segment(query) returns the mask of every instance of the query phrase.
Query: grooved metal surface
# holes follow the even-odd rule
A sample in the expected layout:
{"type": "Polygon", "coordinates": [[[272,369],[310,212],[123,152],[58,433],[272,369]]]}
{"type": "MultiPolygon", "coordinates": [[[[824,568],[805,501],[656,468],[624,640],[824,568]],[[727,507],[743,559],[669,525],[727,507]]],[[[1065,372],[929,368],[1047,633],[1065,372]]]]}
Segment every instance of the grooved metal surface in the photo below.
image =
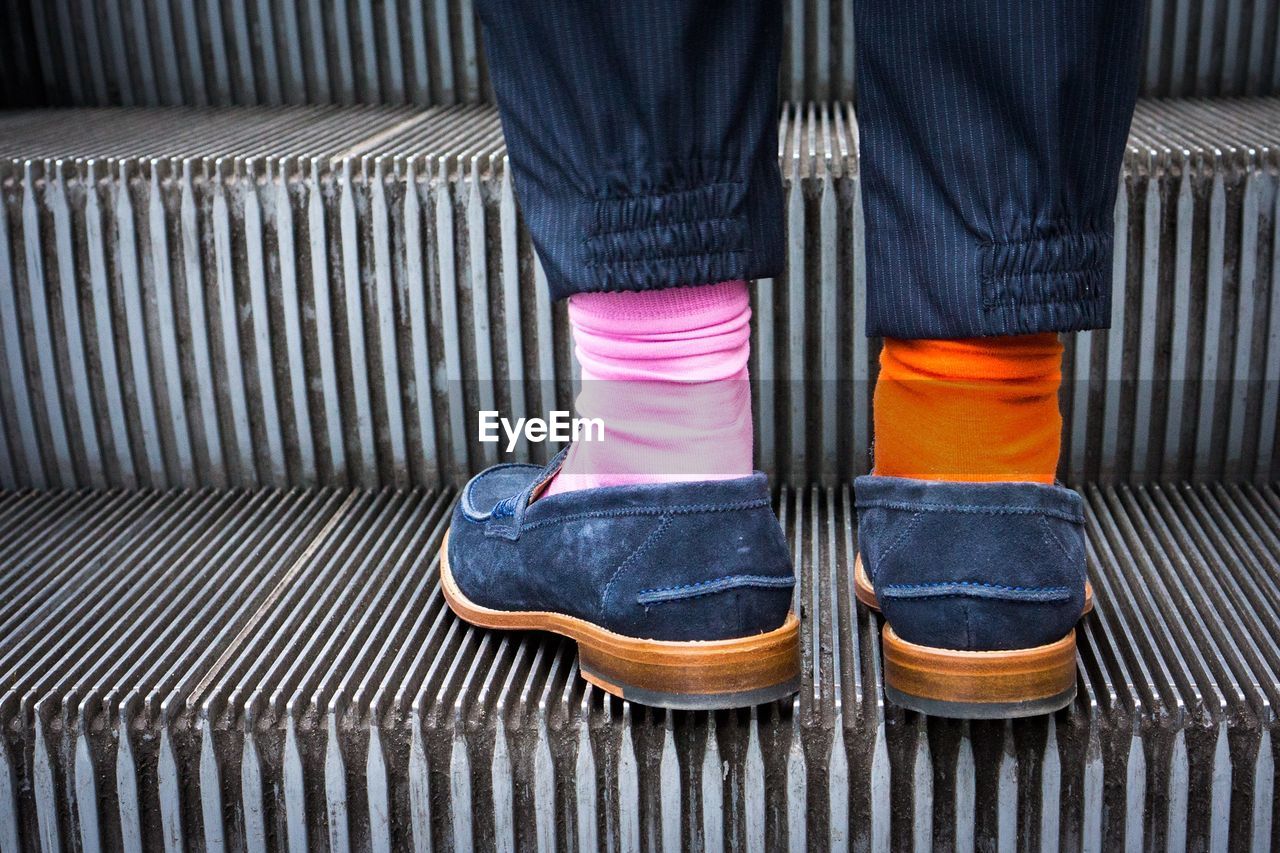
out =
{"type": "MultiPolygon", "coordinates": [[[[1272,95],[1280,92],[1280,4],[1263,0],[1250,4],[1218,0],[1148,0],[1139,90],[1145,97],[1272,95]]],[[[783,97],[790,100],[854,99],[856,92],[856,41],[853,23],[854,0],[786,0],[784,7],[784,39],[780,83],[783,97]]]]}
{"type": "MultiPolygon", "coordinates": [[[[423,106],[491,100],[478,21],[471,0],[355,0],[335,6],[308,0],[160,0],[105,3],[77,0],[52,3],[17,0],[9,5],[5,28],[0,31],[0,105],[101,106],[343,104],[414,104],[423,106]]],[[[1149,0],[1140,90],[1147,96],[1267,95],[1280,93],[1280,4],[1267,0],[1248,4],[1226,0],[1149,0]]],[[[855,96],[854,0],[787,0],[782,5],[784,33],[780,81],[783,98],[799,101],[849,99],[855,96]]]]}
{"type": "MultiPolygon", "coordinates": [[[[546,445],[521,446],[511,455],[475,440],[475,411],[496,408],[511,417],[571,409],[575,378],[562,306],[548,304],[544,279],[517,212],[498,121],[491,107],[467,106],[418,111],[386,108],[32,111],[0,116],[0,488],[454,484],[500,458],[545,458],[546,445]]],[[[1118,204],[1113,329],[1074,336],[1067,344],[1063,477],[1076,481],[1211,480],[1269,482],[1280,473],[1280,300],[1278,158],[1280,99],[1143,102],[1135,119],[1118,204]]],[[[754,287],[753,357],[758,465],[784,482],[833,484],[867,469],[877,344],[862,336],[865,286],[855,115],[848,104],[785,109],[779,151],[786,188],[789,270],[754,287]]]]}
{"type": "Polygon", "coordinates": [[[452,493],[382,490],[0,493],[0,690],[0,845],[5,849],[404,849],[920,849],[1270,849],[1277,841],[1275,711],[1280,692],[1280,489],[1218,485],[1086,487],[1089,567],[1099,604],[1081,626],[1079,698],[1061,714],[1007,723],[930,720],[885,705],[880,685],[878,619],[856,604],[850,585],[855,529],[848,486],[780,491],[777,505],[801,579],[795,599],[803,621],[804,688],[792,701],[726,713],[665,713],[611,699],[576,677],[573,647],[549,635],[476,631],[451,617],[440,595],[437,556],[452,493]]]}
{"type": "Polygon", "coordinates": [[[433,105],[490,100],[479,23],[470,0],[360,0],[338,4],[302,0],[122,0],[118,2],[17,0],[6,5],[5,27],[0,32],[0,105],[61,106],[199,106],[312,104],[433,105]]]}

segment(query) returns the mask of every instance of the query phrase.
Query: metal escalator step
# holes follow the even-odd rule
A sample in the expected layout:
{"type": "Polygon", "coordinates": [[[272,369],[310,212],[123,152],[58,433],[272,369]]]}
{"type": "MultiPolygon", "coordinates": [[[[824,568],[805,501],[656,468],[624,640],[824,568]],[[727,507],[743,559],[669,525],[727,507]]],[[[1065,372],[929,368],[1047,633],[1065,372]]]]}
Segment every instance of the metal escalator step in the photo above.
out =
{"type": "Polygon", "coordinates": [[[450,492],[380,490],[0,493],[0,760],[0,844],[6,849],[308,849],[603,849],[884,849],[910,847],[1085,849],[1268,849],[1277,842],[1275,709],[1280,699],[1280,490],[1275,485],[1087,486],[1089,562],[1099,604],[1081,628],[1079,698],[1062,714],[1007,723],[934,720],[886,706],[880,688],[878,619],[855,602],[850,585],[855,530],[848,486],[781,491],[777,504],[801,579],[795,596],[803,619],[805,683],[793,701],[716,714],[655,711],[615,700],[575,677],[573,646],[548,635],[481,632],[453,618],[440,597],[436,556],[453,498],[450,492]]]}
{"type": "MultiPolygon", "coordinates": [[[[36,111],[0,115],[0,487],[148,487],[455,484],[500,457],[543,459],[546,446],[522,446],[509,456],[475,439],[475,412],[482,407],[519,415],[571,409],[574,375],[563,308],[547,303],[545,281],[516,211],[497,115],[487,106],[413,110],[378,108],[36,111]]],[[[1063,477],[1074,481],[1214,480],[1268,482],[1280,475],[1280,302],[1278,158],[1280,99],[1142,102],[1135,117],[1116,211],[1117,247],[1112,329],[1072,336],[1065,365],[1063,477]]],[[[864,272],[855,115],[847,104],[787,108],[781,119],[780,160],[786,185],[789,270],[754,287],[753,363],[760,467],[789,483],[833,483],[867,468],[877,344],[862,336],[864,272]]]]}
{"type": "MultiPolygon", "coordinates": [[[[478,20],[471,0],[434,0],[402,3],[353,0],[335,9],[295,0],[274,3],[153,1],[147,4],[104,5],[84,0],[56,3],[12,3],[5,29],[0,32],[0,105],[103,106],[341,104],[445,104],[491,98],[478,20]]],[[[1280,92],[1280,65],[1275,48],[1280,3],[1258,1],[1247,8],[1201,0],[1153,0],[1148,5],[1140,90],[1147,96],[1262,95],[1280,92]]],[[[855,91],[855,40],[852,4],[830,0],[788,0],[781,8],[784,35],[780,87],[785,98],[801,101],[853,98],[855,91]]]]}
{"type": "MultiPolygon", "coordinates": [[[[1263,95],[1280,93],[1280,58],[1269,36],[1280,22],[1280,6],[1266,1],[1252,5],[1247,12],[1197,0],[1153,0],[1146,5],[1145,37],[1139,82],[1140,94],[1149,97],[1263,95]]],[[[785,19],[781,79],[783,98],[805,101],[855,97],[856,46],[852,3],[827,0],[787,0],[784,7],[785,19]]]]}

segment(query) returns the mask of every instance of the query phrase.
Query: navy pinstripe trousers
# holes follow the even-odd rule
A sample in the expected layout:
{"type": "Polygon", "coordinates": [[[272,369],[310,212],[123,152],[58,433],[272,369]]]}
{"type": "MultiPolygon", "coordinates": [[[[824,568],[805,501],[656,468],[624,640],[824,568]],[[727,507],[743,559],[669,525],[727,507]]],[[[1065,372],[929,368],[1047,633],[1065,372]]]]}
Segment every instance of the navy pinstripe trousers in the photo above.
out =
{"type": "MultiPolygon", "coordinates": [[[[1136,96],[1143,12],[1140,0],[855,0],[859,120],[867,236],[868,334],[902,338],[948,338],[1098,328],[1109,322],[1113,207],[1124,146],[1136,96]]],[[[777,160],[778,79],[781,33],[781,0],[478,0],[493,84],[498,99],[519,201],[555,297],[583,291],[649,289],[780,274],[784,261],[782,192],[777,160]]]]}

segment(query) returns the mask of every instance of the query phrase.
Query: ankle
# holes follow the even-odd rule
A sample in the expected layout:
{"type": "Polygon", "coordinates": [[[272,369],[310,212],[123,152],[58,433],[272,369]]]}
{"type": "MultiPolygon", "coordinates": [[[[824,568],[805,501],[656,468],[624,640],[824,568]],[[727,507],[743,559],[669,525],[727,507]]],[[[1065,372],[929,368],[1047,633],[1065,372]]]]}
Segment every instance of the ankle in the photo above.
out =
{"type": "Polygon", "coordinates": [[[885,340],[875,398],[875,473],[917,479],[981,482],[1006,481],[1054,482],[1060,448],[1061,420],[1057,397],[1061,379],[1062,346],[1054,333],[1033,335],[945,341],[885,340]]]}
{"type": "Polygon", "coordinates": [[[752,427],[748,373],[750,304],[745,282],[733,281],[710,285],[641,292],[580,294],[570,298],[569,316],[583,381],[575,404],[578,417],[597,418],[604,424],[604,441],[573,445],[548,494],[609,485],[727,479],[749,475],[752,469],[752,427]]]}

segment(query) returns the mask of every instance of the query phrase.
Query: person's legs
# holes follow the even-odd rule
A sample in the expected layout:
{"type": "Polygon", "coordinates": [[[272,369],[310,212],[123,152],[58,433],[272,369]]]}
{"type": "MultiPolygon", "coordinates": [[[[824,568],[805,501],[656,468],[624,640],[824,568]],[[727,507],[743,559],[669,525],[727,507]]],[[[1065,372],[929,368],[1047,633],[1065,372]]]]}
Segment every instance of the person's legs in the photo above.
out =
{"type": "Polygon", "coordinates": [[[857,480],[861,550],[869,585],[860,584],[860,597],[884,607],[886,682],[897,701],[927,712],[976,717],[1036,713],[1066,704],[1075,690],[1073,625],[1086,601],[1080,497],[1054,483],[1060,426],[1056,397],[1061,350],[1052,333],[1105,326],[1109,319],[1113,205],[1123,150],[1136,94],[1142,11],[1140,2],[971,0],[942,4],[913,0],[860,0],[854,5],[859,43],[859,122],[867,229],[868,333],[886,337],[876,395],[874,474],[857,480]]]}
{"type": "Polygon", "coordinates": [[[750,279],[779,274],[784,259],[781,179],[777,161],[778,74],[781,40],[780,8],[775,0],[652,0],[642,3],[610,3],[591,0],[478,0],[486,51],[522,213],[545,270],[553,299],[584,292],[656,289],[750,279]]]}
{"type": "Polygon", "coordinates": [[[854,5],[858,39],[858,119],[866,221],[869,334],[901,339],[947,339],[1098,328],[1109,321],[1113,207],[1120,165],[1137,90],[1143,3],[1134,1],[966,0],[939,5],[922,0],[859,0],[854,5]]]}
{"type": "Polygon", "coordinates": [[[569,312],[578,355],[589,354],[577,414],[603,419],[606,439],[574,447],[551,493],[595,485],[740,476],[750,473],[750,399],[742,371],[708,375],[696,354],[708,347],[723,347],[725,334],[735,341],[723,360],[745,364],[748,342],[743,280],[778,273],[782,267],[781,185],[777,162],[777,77],[781,21],[775,1],[676,0],[653,3],[601,3],[566,0],[533,4],[505,0],[484,0],[479,6],[519,200],[554,298],[575,295],[569,312]],[[637,363],[661,368],[635,383],[637,363]],[[708,400],[730,408],[707,418],[708,400]],[[643,290],[641,297],[592,293],[643,290]],[[733,326],[727,334],[707,329],[707,324],[733,326]],[[701,452],[719,439],[719,453],[701,452]]]}
{"type": "Polygon", "coordinates": [[[546,467],[497,465],[464,487],[441,559],[442,586],[453,610],[478,625],[555,630],[578,641],[582,674],[612,694],[668,707],[707,708],[752,704],[795,692],[799,685],[798,620],[789,611],[794,574],[763,474],[751,472],[751,414],[746,379],[749,311],[745,280],[780,273],[784,256],[781,181],[777,160],[777,83],[781,22],[777,0],[663,0],[656,2],[477,0],[518,200],[554,298],[570,297],[569,314],[583,377],[577,414],[603,421],[604,441],[574,445],[546,467]]]}

